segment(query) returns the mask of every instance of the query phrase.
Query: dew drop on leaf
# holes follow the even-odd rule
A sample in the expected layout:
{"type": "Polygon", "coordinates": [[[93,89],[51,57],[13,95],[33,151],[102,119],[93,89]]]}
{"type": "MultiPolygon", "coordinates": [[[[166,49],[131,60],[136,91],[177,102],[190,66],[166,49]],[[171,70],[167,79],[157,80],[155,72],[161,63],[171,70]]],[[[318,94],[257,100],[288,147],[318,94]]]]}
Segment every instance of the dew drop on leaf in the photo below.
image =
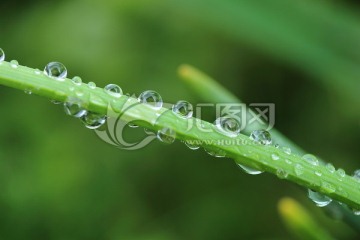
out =
{"type": "Polygon", "coordinates": [[[308,197],[319,207],[324,207],[331,203],[332,201],[332,199],[327,196],[317,192],[310,189],[308,189],[308,197]]]}
{"type": "Polygon", "coordinates": [[[284,152],[285,153],[289,155],[291,154],[291,149],[288,147],[283,147],[282,149],[284,152]]]}
{"type": "Polygon", "coordinates": [[[107,117],[104,115],[92,112],[86,112],[80,119],[88,129],[96,129],[100,127],[105,124],[107,117]]]}
{"type": "Polygon", "coordinates": [[[263,173],[263,171],[253,168],[240,164],[237,163],[237,164],[242,170],[248,174],[253,175],[257,175],[263,173]]]}
{"type": "Polygon", "coordinates": [[[155,109],[161,109],[163,105],[163,102],[162,98],[160,94],[156,92],[151,90],[148,90],[143,92],[139,95],[138,100],[140,102],[151,106],[155,109]]]}
{"type": "Polygon", "coordinates": [[[325,167],[326,167],[326,168],[330,173],[334,173],[335,172],[335,168],[333,164],[329,163],[327,163],[325,167]]]}
{"type": "Polygon", "coordinates": [[[46,75],[52,78],[63,81],[67,76],[67,70],[65,66],[61,63],[57,62],[49,62],[45,67],[44,71],[45,75],[46,75]]]}
{"type": "Polygon", "coordinates": [[[82,101],[76,98],[68,98],[66,102],[64,104],[64,110],[67,115],[79,118],[85,115],[87,111],[83,108],[83,105],[82,101]]]}
{"type": "Polygon", "coordinates": [[[302,155],[304,156],[302,157],[305,161],[314,166],[318,166],[319,165],[319,161],[318,160],[314,155],[310,154],[304,154],[306,155],[302,155]]]}
{"type": "Polygon", "coordinates": [[[74,78],[73,77],[71,81],[76,85],[79,86],[82,84],[82,79],[80,77],[76,76],[74,78]]]}
{"type": "Polygon", "coordinates": [[[11,60],[10,62],[10,66],[13,68],[17,68],[19,65],[18,61],[16,60],[11,60]]]}
{"type": "Polygon", "coordinates": [[[276,170],[276,175],[279,177],[277,178],[284,179],[288,177],[288,172],[285,170],[280,168],[276,170]]]}
{"type": "Polygon", "coordinates": [[[90,89],[95,89],[96,88],[96,84],[94,82],[90,82],[87,84],[90,89]]]}
{"type": "Polygon", "coordinates": [[[218,131],[230,137],[235,137],[239,135],[240,131],[240,124],[238,120],[234,118],[229,116],[224,116],[226,117],[220,117],[216,119],[215,124],[216,127],[218,131]]]}
{"type": "Polygon", "coordinates": [[[176,133],[173,129],[166,127],[163,128],[157,132],[157,139],[164,143],[169,144],[173,143],[174,142],[176,137],[176,133]]]}
{"type": "Polygon", "coordinates": [[[108,94],[115,97],[119,97],[123,94],[122,90],[118,85],[114,84],[109,84],[104,87],[104,91],[108,94]]]}
{"type": "Polygon", "coordinates": [[[276,154],[272,154],[271,157],[274,161],[275,159],[275,161],[280,159],[280,157],[276,154]]]}
{"type": "Polygon", "coordinates": [[[191,118],[193,115],[193,108],[192,104],[186,101],[180,100],[182,101],[179,101],[175,104],[172,107],[172,112],[176,114],[176,115],[186,119],[191,118]]]}
{"type": "Polygon", "coordinates": [[[264,145],[270,145],[272,142],[271,136],[269,132],[265,130],[254,130],[251,134],[249,138],[257,143],[264,145]]]}
{"type": "Polygon", "coordinates": [[[300,164],[297,163],[294,167],[294,171],[297,176],[299,176],[303,174],[304,172],[304,167],[300,164]]]}

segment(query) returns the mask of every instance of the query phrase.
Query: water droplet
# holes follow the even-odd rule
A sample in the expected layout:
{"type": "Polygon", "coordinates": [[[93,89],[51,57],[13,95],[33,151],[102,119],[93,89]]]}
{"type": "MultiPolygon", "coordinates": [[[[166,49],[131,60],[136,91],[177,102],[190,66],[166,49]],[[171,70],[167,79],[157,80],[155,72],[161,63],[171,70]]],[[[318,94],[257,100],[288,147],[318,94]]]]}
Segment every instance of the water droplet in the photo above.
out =
{"type": "Polygon", "coordinates": [[[318,160],[314,155],[310,154],[304,154],[302,158],[306,161],[312,165],[317,166],[319,165],[319,161],[318,160]]]}
{"type": "Polygon", "coordinates": [[[30,89],[26,89],[25,88],[24,93],[30,95],[32,94],[32,90],[30,89]]]}
{"type": "Polygon", "coordinates": [[[60,101],[54,100],[50,100],[50,102],[57,105],[63,103],[60,101]]]}
{"type": "Polygon", "coordinates": [[[319,207],[324,207],[331,203],[332,201],[332,199],[327,196],[312,190],[308,189],[308,197],[319,207]]]}
{"type": "Polygon", "coordinates": [[[346,174],[344,170],[340,168],[336,171],[336,175],[338,176],[338,180],[342,181],[346,174]]]}
{"type": "Polygon", "coordinates": [[[285,162],[290,165],[292,164],[292,161],[288,159],[285,159],[285,162]]]}
{"type": "Polygon", "coordinates": [[[186,101],[181,101],[183,100],[179,101],[175,104],[172,107],[172,112],[176,114],[176,115],[186,119],[191,118],[193,115],[193,108],[192,104],[186,101]]]}
{"type": "Polygon", "coordinates": [[[304,167],[300,164],[296,164],[294,167],[295,174],[298,176],[302,175],[304,172],[304,167]]]}
{"type": "Polygon", "coordinates": [[[65,66],[61,63],[57,62],[49,62],[51,63],[47,64],[44,70],[44,73],[48,76],[55,79],[63,81],[67,76],[67,70],[65,66]]]}
{"type": "Polygon", "coordinates": [[[357,216],[360,216],[360,210],[356,209],[352,209],[353,214],[357,216]]]}
{"type": "Polygon", "coordinates": [[[240,131],[240,124],[238,120],[234,118],[229,116],[224,116],[226,117],[220,117],[216,119],[215,124],[215,125],[220,132],[230,137],[235,137],[239,135],[240,131]]]}
{"type": "Polygon", "coordinates": [[[269,132],[265,130],[255,130],[251,133],[250,138],[250,139],[254,141],[263,145],[270,145],[272,142],[271,136],[269,132]]]}
{"type": "Polygon", "coordinates": [[[238,166],[245,172],[251,175],[257,175],[263,173],[263,171],[256,169],[240,164],[237,163],[238,166]]]}
{"type": "Polygon", "coordinates": [[[5,60],[5,53],[0,47],[0,62],[1,62],[5,60]]]}
{"type": "Polygon", "coordinates": [[[221,158],[226,156],[226,154],[223,150],[219,149],[213,150],[215,149],[210,149],[204,148],[205,152],[214,157],[216,157],[221,158]]]}
{"type": "Polygon", "coordinates": [[[330,173],[334,173],[335,171],[335,166],[334,168],[333,164],[329,163],[327,163],[325,167],[326,167],[326,168],[330,173]]]}
{"type": "Polygon", "coordinates": [[[76,76],[73,78],[72,77],[72,82],[76,85],[80,86],[82,83],[82,79],[80,77],[76,76]]]}
{"type": "Polygon", "coordinates": [[[142,103],[150,105],[155,109],[161,109],[163,105],[163,101],[162,98],[159,93],[156,92],[151,90],[149,90],[141,93],[138,98],[138,101],[142,103]]]}
{"type": "Polygon", "coordinates": [[[276,175],[279,177],[277,178],[284,179],[288,177],[288,172],[286,170],[279,168],[278,170],[277,168],[276,175]]]}
{"type": "Polygon", "coordinates": [[[321,176],[322,176],[322,172],[317,170],[313,172],[316,174],[314,175],[321,176]]]}
{"type": "Polygon", "coordinates": [[[87,84],[89,88],[94,89],[96,88],[96,84],[94,82],[90,82],[87,84]]]}
{"type": "Polygon", "coordinates": [[[114,84],[109,84],[104,87],[104,91],[110,95],[115,97],[119,97],[123,94],[122,90],[118,85],[114,84]]]}
{"type": "Polygon", "coordinates": [[[66,114],[74,117],[79,118],[85,115],[87,111],[83,108],[83,104],[79,99],[75,98],[69,98],[64,104],[64,110],[66,114]]]}
{"type": "Polygon", "coordinates": [[[42,72],[38,69],[35,69],[34,72],[36,75],[40,75],[41,73],[42,72]]]}
{"type": "Polygon", "coordinates": [[[187,147],[192,150],[196,150],[200,148],[200,146],[195,144],[189,140],[185,140],[184,142],[187,147]]]}
{"type": "Polygon", "coordinates": [[[101,114],[96,113],[92,112],[87,112],[79,119],[84,123],[85,127],[86,127],[90,129],[96,129],[100,127],[105,124],[106,120],[107,117],[101,114]]]}
{"type": "Polygon", "coordinates": [[[280,145],[276,143],[274,146],[275,148],[279,148],[280,146],[280,145]]]}
{"type": "Polygon", "coordinates": [[[176,133],[173,129],[166,127],[163,128],[157,132],[157,137],[160,141],[164,143],[169,144],[173,143],[175,141],[176,133]]]}
{"type": "Polygon", "coordinates": [[[352,178],[354,178],[358,181],[360,181],[360,169],[356,170],[355,170],[352,176],[354,177],[352,178]]]}
{"type": "Polygon", "coordinates": [[[272,154],[271,157],[274,161],[275,159],[275,161],[280,159],[280,157],[276,154],[272,154]]]}
{"type": "Polygon", "coordinates": [[[283,147],[282,149],[284,152],[285,153],[289,155],[291,154],[291,148],[287,147],[283,147]]]}
{"type": "Polygon", "coordinates": [[[10,66],[13,68],[17,68],[19,65],[18,61],[16,60],[11,60],[10,62],[10,66]]]}

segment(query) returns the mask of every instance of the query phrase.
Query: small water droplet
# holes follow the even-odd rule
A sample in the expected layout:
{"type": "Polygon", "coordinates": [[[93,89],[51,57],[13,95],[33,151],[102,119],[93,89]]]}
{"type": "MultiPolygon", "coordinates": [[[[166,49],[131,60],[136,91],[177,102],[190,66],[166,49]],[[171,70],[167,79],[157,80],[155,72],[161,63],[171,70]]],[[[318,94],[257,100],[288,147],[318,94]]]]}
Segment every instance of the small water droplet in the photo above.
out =
{"type": "Polygon", "coordinates": [[[176,133],[173,129],[166,127],[163,128],[157,132],[157,137],[160,141],[164,143],[169,144],[173,143],[175,141],[176,133]]]}
{"type": "Polygon", "coordinates": [[[358,181],[360,181],[360,169],[356,170],[355,170],[352,176],[354,176],[352,177],[358,181]]]}
{"type": "Polygon", "coordinates": [[[10,66],[13,68],[17,68],[19,65],[18,61],[16,60],[11,60],[10,62],[10,66]]]}
{"type": "Polygon", "coordinates": [[[176,114],[176,115],[186,119],[191,118],[193,115],[193,108],[192,104],[186,101],[180,100],[182,101],[179,101],[175,104],[172,107],[172,112],[176,114]]]}
{"type": "Polygon", "coordinates": [[[346,174],[344,170],[340,168],[336,171],[336,174],[338,178],[338,180],[342,181],[346,174]]]}
{"type": "Polygon", "coordinates": [[[322,189],[328,193],[332,193],[335,192],[336,189],[335,186],[334,186],[331,184],[325,181],[322,181],[321,184],[322,189]]]}
{"type": "Polygon", "coordinates": [[[271,136],[269,132],[265,130],[255,130],[251,133],[250,138],[250,139],[254,141],[263,145],[270,145],[272,142],[271,136]]]}
{"type": "Polygon", "coordinates": [[[276,143],[274,146],[275,148],[279,148],[280,146],[280,145],[276,143]]]}
{"type": "Polygon", "coordinates": [[[226,156],[226,154],[223,150],[219,149],[210,149],[204,148],[205,152],[214,157],[216,157],[221,158],[226,156]]]}
{"type": "Polygon", "coordinates": [[[54,100],[50,100],[50,102],[57,105],[63,103],[60,101],[54,100]]]}
{"type": "Polygon", "coordinates": [[[315,175],[320,176],[322,176],[322,172],[317,170],[314,171],[315,175]]]}
{"type": "Polygon", "coordinates": [[[139,95],[138,100],[139,102],[150,105],[151,106],[155,109],[161,109],[163,105],[163,102],[162,98],[159,93],[156,92],[151,90],[148,90],[143,92],[139,95]]]}
{"type": "Polygon", "coordinates": [[[38,69],[35,69],[34,72],[36,75],[40,75],[41,73],[42,72],[38,69]]]}
{"type": "Polygon", "coordinates": [[[187,147],[192,150],[196,150],[200,148],[200,146],[195,144],[189,140],[185,140],[184,142],[187,147]]]}
{"type": "Polygon", "coordinates": [[[319,165],[319,161],[318,160],[314,155],[310,154],[304,154],[302,158],[306,161],[312,165],[317,166],[319,165]]]}
{"type": "Polygon", "coordinates": [[[334,173],[335,171],[335,166],[334,168],[333,164],[329,163],[327,163],[325,167],[326,167],[326,168],[330,173],[334,173]]]}
{"type": "Polygon", "coordinates": [[[240,164],[237,163],[238,166],[245,172],[251,175],[257,175],[263,173],[263,171],[256,169],[240,164]]]}
{"type": "Polygon", "coordinates": [[[278,170],[277,168],[276,175],[279,177],[277,178],[284,179],[288,177],[288,172],[286,170],[279,168],[278,170]]]}
{"type": "Polygon", "coordinates": [[[222,133],[230,137],[235,137],[239,135],[240,131],[240,124],[238,120],[234,118],[229,116],[224,116],[226,117],[220,117],[216,119],[215,124],[216,128],[222,133]]]}
{"type": "Polygon", "coordinates": [[[79,86],[82,84],[82,79],[80,77],[76,76],[74,78],[73,77],[71,81],[76,85],[79,86]]]}
{"type": "Polygon", "coordinates": [[[0,47],[0,62],[1,62],[5,60],[5,53],[0,47]]]}
{"type": "Polygon", "coordinates": [[[280,157],[276,154],[272,154],[271,157],[274,161],[275,159],[275,161],[280,159],[280,157]]]}
{"type": "Polygon", "coordinates": [[[30,89],[26,89],[25,88],[24,93],[30,95],[32,94],[32,90],[30,89]]]}
{"type": "Polygon", "coordinates": [[[55,79],[62,81],[67,77],[67,70],[65,66],[61,63],[57,62],[51,62],[47,64],[44,70],[44,73],[48,76],[55,79]]]}
{"type": "Polygon", "coordinates": [[[352,209],[353,214],[357,216],[360,216],[360,210],[356,209],[352,209]]]}
{"type": "Polygon", "coordinates": [[[87,111],[83,108],[83,104],[79,99],[75,98],[68,98],[66,102],[64,104],[64,110],[67,115],[79,118],[85,115],[87,111]]]}
{"type": "Polygon", "coordinates": [[[292,164],[292,161],[288,159],[285,159],[285,162],[290,165],[292,164]]]}
{"type": "Polygon", "coordinates": [[[87,84],[90,89],[95,89],[96,88],[96,84],[94,82],[90,82],[87,84]]]}
{"type": "Polygon", "coordinates": [[[121,97],[122,93],[123,94],[122,90],[118,85],[114,84],[109,84],[104,87],[104,91],[110,95],[116,97],[121,97]]]}
{"type": "Polygon", "coordinates": [[[302,175],[304,172],[304,167],[300,164],[296,164],[294,167],[295,174],[298,176],[302,175]]]}
{"type": "Polygon", "coordinates": [[[291,154],[291,148],[287,147],[283,147],[282,149],[284,152],[285,153],[289,155],[291,154]]]}
{"type": "Polygon", "coordinates": [[[308,189],[308,197],[319,207],[324,207],[331,203],[332,201],[332,199],[327,196],[312,190],[308,189]]]}
{"type": "Polygon", "coordinates": [[[87,112],[79,119],[84,123],[85,127],[86,127],[90,129],[96,129],[100,127],[105,124],[106,120],[107,117],[104,115],[92,112],[87,112]]]}

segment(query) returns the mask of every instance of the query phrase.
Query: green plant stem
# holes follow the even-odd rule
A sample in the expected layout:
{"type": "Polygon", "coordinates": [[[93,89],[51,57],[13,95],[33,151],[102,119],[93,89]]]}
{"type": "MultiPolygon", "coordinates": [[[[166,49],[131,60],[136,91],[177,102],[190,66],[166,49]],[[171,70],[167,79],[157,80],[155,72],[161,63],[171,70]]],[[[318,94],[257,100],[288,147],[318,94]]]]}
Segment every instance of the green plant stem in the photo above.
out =
{"type": "Polygon", "coordinates": [[[117,98],[108,94],[100,88],[90,89],[85,83],[78,87],[69,79],[61,81],[50,78],[43,74],[36,74],[34,69],[22,66],[14,68],[7,62],[0,63],[0,84],[6,86],[22,90],[30,91],[35,94],[59,101],[65,102],[69,98],[79,98],[83,103],[83,107],[88,110],[102,114],[107,114],[109,109],[114,108],[114,111],[110,114],[116,116],[120,113],[124,116],[123,120],[139,120],[139,125],[153,130],[157,130],[167,127],[172,128],[177,134],[176,138],[180,140],[211,140],[202,146],[208,150],[217,151],[223,151],[227,157],[234,159],[237,163],[265,171],[279,176],[287,180],[322,193],[327,195],[334,199],[342,202],[353,208],[360,209],[360,199],[359,182],[350,176],[338,177],[336,173],[331,173],[323,165],[315,166],[303,160],[301,157],[294,154],[288,154],[272,146],[265,146],[252,143],[247,136],[241,134],[235,138],[230,137],[218,132],[213,124],[197,119],[192,119],[196,124],[188,131],[188,126],[189,120],[183,119],[177,116],[170,110],[163,108],[159,110],[154,110],[151,106],[143,104],[139,104],[136,99],[125,96],[117,98]],[[136,105],[125,112],[121,112],[121,105],[126,102],[136,105]],[[302,174],[296,174],[295,166],[302,165],[302,174]],[[280,159],[275,161],[271,158],[273,154],[278,155],[280,159]],[[236,144],[220,144],[227,141],[232,142],[236,141],[236,144]],[[321,172],[322,176],[320,177],[315,174],[315,170],[321,172]],[[203,129],[209,130],[211,132],[204,132],[203,129]],[[195,127],[199,125],[203,127],[195,127]]]}

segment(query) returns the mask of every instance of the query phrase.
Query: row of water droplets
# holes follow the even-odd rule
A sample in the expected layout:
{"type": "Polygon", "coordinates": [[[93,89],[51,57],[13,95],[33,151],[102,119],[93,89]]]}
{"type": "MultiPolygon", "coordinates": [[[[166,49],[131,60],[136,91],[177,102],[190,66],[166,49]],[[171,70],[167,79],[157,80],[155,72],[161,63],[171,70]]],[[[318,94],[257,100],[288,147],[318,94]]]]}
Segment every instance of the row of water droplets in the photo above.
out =
{"type": "MultiPolygon", "coordinates": [[[[106,123],[107,116],[84,110],[82,101],[78,98],[72,97],[67,100],[64,104],[65,113],[69,115],[80,119],[88,129],[97,129],[106,123]]],[[[240,133],[240,123],[234,118],[227,116],[216,119],[215,124],[218,131],[229,137],[237,137],[240,133]]],[[[44,74],[51,78],[60,81],[64,81],[67,76],[67,70],[65,66],[58,62],[51,62],[44,68],[44,74]]],[[[159,93],[149,90],[140,94],[137,101],[149,105],[156,110],[162,109],[163,102],[159,93]]],[[[188,119],[192,117],[193,113],[193,107],[188,101],[178,101],[172,108],[172,112],[181,118],[188,119]]],[[[272,145],[272,139],[270,133],[264,130],[255,130],[250,135],[250,140],[262,145],[272,145]]],[[[309,198],[319,207],[326,206],[333,201],[330,197],[309,189],[308,194],[309,198]]],[[[172,128],[166,127],[157,132],[157,137],[161,142],[168,143],[174,143],[176,136],[175,132],[172,128]]],[[[104,87],[104,91],[114,97],[120,97],[123,93],[121,88],[118,85],[110,84],[104,87]]],[[[345,176],[345,171],[342,169],[335,170],[335,167],[329,163],[326,166],[327,171],[336,174],[337,180],[342,181],[345,176]]],[[[319,166],[319,160],[313,155],[309,154],[305,154],[302,158],[308,163],[314,166],[319,166]]],[[[249,174],[256,175],[264,172],[238,163],[239,167],[249,174]]],[[[295,175],[299,176],[304,173],[304,168],[299,162],[293,166],[295,175]]],[[[329,193],[335,192],[337,189],[329,183],[322,182],[322,188],[329,193]]],[[[205,149],[211,155],[217,157],[225,157],[225,153],[220,150],[210,150],[205,149]]],[[[276,173],[279,178],[287,178],[289,173],[284,170],[279,168],[276,173]]],[[[75,86],[82,86],[82,81],[80,77],[75,77],[71,80],[75,86]]],[[[200,148],[200,146],[185,141],[185,143],[190,149],[195,150],[200,148]]],[[[5,59],[5,52],[0,48],[0,65],[5,59]]],[[[360,170],[355,170],[353,177],[360,182],[360,170]]],[[[11,60],[9,65],[13,68],[17,68],[19,63],[15,60],[11,60]]],[[[270,158],[276,162],[282,159],[276,154],[272,154],[270,158]]],[[[283,146],[283,150],[286,154],[291,155],[291,149],[283,146]]],[[[92,89],[96,89],[96,84],[90,81],[87,86],[92,89]]],[[[322,172],[319,170],[315,170],[314,174],[321,178],[322,172]]],[[[294,164],[289,159],[285,159],[285,162],[290,165],[294,164]]],[[[360,211],[354,210],[355,215],[360,215],[360,211]]],[[[38,75],[42,73],[38,69],[34,72],[38,75]]],[[[31,94],[31,90],[25,90],[26,93],[31,94]]],[[[275,144],[276,149],[280,146],[275,144]]],[[[60,103],[55,101],[53,103],[60,103]]],[[[131,126],[136,127],[136,125],[131,126]]]]}

